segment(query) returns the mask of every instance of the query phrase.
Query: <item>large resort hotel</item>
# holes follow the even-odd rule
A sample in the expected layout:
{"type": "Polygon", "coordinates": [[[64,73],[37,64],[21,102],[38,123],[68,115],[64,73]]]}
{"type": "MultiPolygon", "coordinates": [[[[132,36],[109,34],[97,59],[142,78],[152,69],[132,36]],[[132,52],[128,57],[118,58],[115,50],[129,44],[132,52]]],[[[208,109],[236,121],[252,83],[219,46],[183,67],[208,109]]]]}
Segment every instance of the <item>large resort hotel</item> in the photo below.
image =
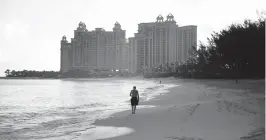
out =
{"type": "Polygon", "coordinates": [[[97,69],[106,70],[120,69],[129,71],[131,73],[135,73],[140,71],[143,69],[149,69],[160,65],[171,64],[180,64],[186,62],[190,48],[197,45],[197,26],[193,25],[183,26],[179,27],[176,23],[172,14],[166,15],[166,20],[160,15],[157,17],[155,22],[143,23],[138,24],[138,31],[133,36],[126,40],[126,30],[122,30],[121,25],[117,22],[114,24],[113,31],[106,31],[102,28],[97,28],[91,32],[87,30],[85,23],[80,22],[76,30],[74,30],[74,39],[73,37],[69,43],[65,36],[62,37],[61,44],[61,74],[73,70],[83,70],[88,71],[97,69]]]}

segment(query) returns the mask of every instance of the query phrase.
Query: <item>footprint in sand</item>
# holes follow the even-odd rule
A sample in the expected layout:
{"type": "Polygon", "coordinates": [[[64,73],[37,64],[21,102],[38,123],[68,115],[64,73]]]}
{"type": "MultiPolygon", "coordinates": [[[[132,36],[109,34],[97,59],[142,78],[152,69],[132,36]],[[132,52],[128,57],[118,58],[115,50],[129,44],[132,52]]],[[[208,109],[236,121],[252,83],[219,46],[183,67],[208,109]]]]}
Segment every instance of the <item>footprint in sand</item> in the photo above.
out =
{"type": "Polygon", "coordinates": [[[189,115],[187,116],[192,116],[195,112],[197,108],[198,108],[200,104],[195,104],[197,105],[194,105],[190,108],[188,110],[189,115]]]}
{"type": "Polygon", "coordinates": [[[219,112],[222,112],[223,110],[223,108],[221,104],[221,101],[217,101],[217,109],[215,109],[219,112]]]}
{"type": "Polygon", "coordinates": [[[164,138],[175,140],[204,140],[202,138],[198,138],[188,137],[183,137],[169,136],[171,137],[166,137],[164,138]]]}
{"type": "Polygon", "coordinates": [[[189,108],[188,107],[187,113],[188,111],[188,115],[186,117],[185,115],[185,120],[183,121],[187,122],[189,117],[193,115],[194,115],[194,114],[196,110],[200,105],[199,103],[195,105],[194,105],[189,108]]]}
{"type": "Polygon", "coordinates": [[[251,132],[250,132],[248,136],[240,137],[241,140],[256,140],[265,139],[265,128],[259,128],[255,130],[251,132]]]}

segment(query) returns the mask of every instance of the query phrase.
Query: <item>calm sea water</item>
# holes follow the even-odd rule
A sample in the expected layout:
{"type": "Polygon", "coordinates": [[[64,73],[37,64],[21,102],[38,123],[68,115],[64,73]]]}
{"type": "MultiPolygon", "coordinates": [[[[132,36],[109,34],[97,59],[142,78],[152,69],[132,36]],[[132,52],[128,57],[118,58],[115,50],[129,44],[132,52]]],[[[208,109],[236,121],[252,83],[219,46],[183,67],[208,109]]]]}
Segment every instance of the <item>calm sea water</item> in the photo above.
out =
{"type": "Polygon", "coordinates": [[[163,92],[168,88],[172,87],[174,85],[161,85],[153,80],[131,79],[82,79],[50,80],[1,80],[0,81],[0,140],[11,139],[60,139],[79,139],[81,132],[96,128],[91,124],[97,119],[106,118],[112,113],[130,109],[129,102],[129,93],[133,85],[135,85],[139,91],[142,100],[147,100],[151,99],[156,95],[163,92]]]}

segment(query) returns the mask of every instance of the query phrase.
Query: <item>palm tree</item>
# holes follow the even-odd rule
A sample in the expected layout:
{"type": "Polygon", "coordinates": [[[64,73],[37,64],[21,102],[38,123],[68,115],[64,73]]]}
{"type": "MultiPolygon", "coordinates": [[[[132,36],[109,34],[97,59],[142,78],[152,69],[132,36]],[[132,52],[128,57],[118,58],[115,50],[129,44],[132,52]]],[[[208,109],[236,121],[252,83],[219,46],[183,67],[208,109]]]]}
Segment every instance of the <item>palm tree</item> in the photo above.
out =
{"type": "Polygon", "coordinates": [[[11,71],[11,76],[14,77],[16,76],[16,71],[14,70],[11,71]]]}
{"type": "Polygon", "coordinates": [[[8,69],[5,71],[6,77],[10,76],[10,70],[8,69]]]}
{"type": "Polygon", "coordinates": [[[27,70],[23,70],[22,73],[23,77],[27,77],[28,73],[28,71],[27,70]]]}

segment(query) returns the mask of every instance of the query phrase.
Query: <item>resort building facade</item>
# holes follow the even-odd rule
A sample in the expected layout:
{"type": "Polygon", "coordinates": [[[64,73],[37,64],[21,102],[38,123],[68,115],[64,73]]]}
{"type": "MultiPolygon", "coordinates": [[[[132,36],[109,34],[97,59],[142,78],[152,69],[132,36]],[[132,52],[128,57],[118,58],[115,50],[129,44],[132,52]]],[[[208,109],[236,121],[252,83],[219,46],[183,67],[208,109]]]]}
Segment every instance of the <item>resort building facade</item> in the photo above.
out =
{"type": "Polygon", "coordinates": [[[62,37],[61,44],[61,72],[63,73],[67,72],[71,70],[89,70],[100,69],[104,70],[119,69],[123,69],[129,65],[125,63],[125,58],[128,52],[124,48],[126,45],[126,40],[125,36],[127,31],[121,29],[121,26],[117,21],[114,26],[113,31],[106,31],[101,28],[97,28],[92,31],[87,31],[85,23],[80,22],[77,29],[74,32],[74,38],[71,38],[71,42],[68,42],[65,36],[62,37]]]}
{"type": "Polygon", "coordinates": [[[179,27],[176,23],[173,14],[166,15],[166,20],[160,15],[157,17],[155,22],[143,23],[138,24],[138,32],[134,34],[134,37],[126,38],[126,31],[121,29],[121,25],[117,22],[114,24],[113,31],[106,31],[102,28],[97,28],[91,32],[87,30],[85,23],[80,22],[76,30],[74,30],[74,36],[69,43],[64,35],[62,38],[61,43],[61,72],[64,73],[73,70],[85,70],[87,71],[97,69],[105,70],[120,69],[127,70],[131,73],[137,73],[146,69],[151,69],[158,66],[175,65],[181,64],[186,62],[189,56],[189,51],[192,46],[197,46],[197,26],[193,25],[183,26],[179,27]]]}
{"type": "Polygon", "coordinates": [[[129,38],[129,71],[134,73],[140,70],[153,68],[163,64],[164,65],[185,63],[188,57],[189,51],[192,46],[197,46],[197,26],[193,25],[179,27],[176,23],[172,14],[168,14],[165,21],[161,14],[157,17],[155,22],[143,23],[138,24],[138,32],[131,38],[129,38]]]}

